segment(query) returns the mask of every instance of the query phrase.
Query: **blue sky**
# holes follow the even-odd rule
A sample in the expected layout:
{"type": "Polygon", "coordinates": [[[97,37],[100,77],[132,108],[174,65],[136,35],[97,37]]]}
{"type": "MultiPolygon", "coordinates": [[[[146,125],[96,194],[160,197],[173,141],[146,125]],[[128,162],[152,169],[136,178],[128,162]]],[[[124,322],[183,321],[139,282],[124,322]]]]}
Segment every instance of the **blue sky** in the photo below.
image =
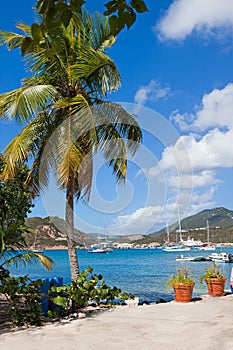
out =
{"type": "MultiPolygon", "coordinates": [[[[204,209],[223,206],[233,210],[233,193],[232,178],[233,156],[232,152],[233,130],[233,70],[232,66],[233,54],[233,2],[229,0],[176,0],[156,1],[148,0],[147,4],[150,11],[140,16],[130,30],[123,30],[108,53],[117,65],[122,77],[122,88],[108,96],[111,101],[122,102],[127,109],[137,114],[143,133],[143,144],[136,157],[129,160],[128,174],[126,184],[117,186],[110,170],[106,168],[101,157],[96,158],[94,187],[89,205],[77,204],[75,221],[77,227],[87,232],[97,232],[99,228],[109,234],[128,234],[153,232],[177,220],[178,206],[181,217],[196,213],[204,209]]],[[[26,75],[23,62],[18,52],[8,52],[5,47],[0,47],[1,62],[0,71],[0,93],[20,87],[20,80],[26,75]]],[[[7,31],[14,31],[17,20],[31,24],[34,20],[32,8],[35,4],[35,0],[26,0],[19,2],[15,0],[1,6],[0,21],[0,28],[7,31]]],[[[50,187],[35,203],[32,216],[64,215],[64,201],[63,194],[58,194],[52,182],[50,187]]],[[[0,149],[2,150],[21,128],[10,122],[0,122],[0,149]]],[[[104,1],[95,2],[87,0],[87,6],[90,11],[98,10],[103,11],[104,1]]]]}

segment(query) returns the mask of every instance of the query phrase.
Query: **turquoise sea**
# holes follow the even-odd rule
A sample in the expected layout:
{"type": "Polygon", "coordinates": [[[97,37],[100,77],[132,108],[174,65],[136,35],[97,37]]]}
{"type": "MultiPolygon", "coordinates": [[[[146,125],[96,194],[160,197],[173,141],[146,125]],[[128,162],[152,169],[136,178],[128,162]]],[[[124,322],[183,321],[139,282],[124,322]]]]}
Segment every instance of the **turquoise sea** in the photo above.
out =
{"type": "MultiPolygon", "coordinates": [[[[200,284],[199,278],[205,268],[209,267],[212,262],[176,262],[176,258],[179,253],[172,252],[165,252],[160,249],[131,249],[129,250],[114,250],[113,252],[105,254],[90,254],[84,250],[77,250],[79,261],[80,269],[83,270],[90,266],[94,269],[94,273],[102,274],[106,283],[112,286],[116,285],[125,292],[131,293],[143,300],[154,301],[160,298],[167,300],[171,300],[174,296],[172,290],[165,290],[164,286],[168,278],[176,272],[176,266],[186,265],[193,273],[195,279],[194,296],[198,296],[207,293],[206,283],[200,284]]],[[[43,253],[54,260],[55,264],[52,271],[48,271],[39,265],[35,265],[25,268],[11,268],[12,274],[16,276],[28,274],[31,279],[54,277],[63,277],[64,284],[70,283],[70,272],[67,250],[47,250],[43,253]]],[[[228,279],[226,283],[225,289],[229,290],[229,283],[230,271],[233,264],[221,263],[219,265],[228,279]]],[[[198,255],[207,256],[212,252],[202,252],[193,249],[189,252],[183,252],[184,256],[191,256],[198,255]]],[[[228,253],[233,253],[233,248],[225,248],[223,249],[217,249],[216,252],[224,251],[228,253]]]]}

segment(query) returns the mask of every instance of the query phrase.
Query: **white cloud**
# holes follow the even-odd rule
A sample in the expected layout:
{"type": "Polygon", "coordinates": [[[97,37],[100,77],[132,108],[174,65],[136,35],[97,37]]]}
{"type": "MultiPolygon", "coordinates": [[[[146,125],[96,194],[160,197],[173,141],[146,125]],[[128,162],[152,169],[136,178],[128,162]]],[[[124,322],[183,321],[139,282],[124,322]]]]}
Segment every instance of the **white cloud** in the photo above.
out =
{"type": "MultiPolygon", "coordinates": [[[[121,235],[138,234],[154,232],[166,227],[166,225],[171,225],[178,222],[178,206],[179,208],[179,214],[181,219],[194,214],[204,209],[214,207],[216,204],[213,199],[217,186],[208,184],[204,191],[200,190],[190,192],[189,189],[183,189],[177,196],[177,193],[170,197],[170,199],[160,206],[149,206],[135,210],[133,213],[126,215],[121,215],[117,217],[109,228],[115,232],[117,232],[121,235]]],[[[201,174],[203,179],[206,175],[207,181],[204,182],[209,184],[208,177],[210,181],[211,174],[201,174]]]]}
{"type": "Polygon", "coordinates": [[[151,229],[155,224],[158,220],[161,213],[162,207],[158,206],[149,206],[147,207],[141,208],[136,210],[136,211],[131,214],[127,215],[121,215],[116,218],[111,228],[116,230],[120,232],[122,236],[123,235],[130,234],[145,233],[151,229]]]}
{"type": "Polygon", "coordinates": [[[189,209],[186,214],[190,215],[198,211],[215,205],[213,198],[218,187],[222,182],[218,177],[218,169],[233,168],[232,142],[233,138],[233,85],[231,82],[222,89],[215,89],[211,92],[203,96],[201,107],[196,106],[193,113],[188,113],[182,114],[176,111],[172,115],[171,119],[175,120],[186,130],[196,130],[196,134],[192,133],[186,135],[180,136],[174,144],[164,149],[161,159],[156,167],[151,168],[144,171],[150,179],[150,181],[162,181],[162,177],[158,178],[159,170],[163,172],[163,177],[166,181],[167,187],[180,204],[189,202],[189,209]]]}
{"type": "Polygon", "coordinates": [[[180,128],[182,130],[194,129],[199,130],[205,130],[209,128],[218,127],[224,127],[233,128],[233,83],[229,83],[222,89],[216,89],[212,90],[209,94],[205,94],[202,99],[201,107],[196,107],[195,113],[186,113],[182,114],[177,110],[172,113],[170,117],[170,120],[174,121],[180,128]]]}
{"type": "Polygon", "coordinates": [[[176,175],[171,175],[168,179],[168,185],[173,188],[177,188],[186,189],[193,188],[193,189],[197,188],[201,188],[216,184],[219,184],[221,181],[215,178],[215,172],[210,170],[205,170],[198,172],[195,174],[180,174],[180,176],[176,175]]]}
{"type": "Polygon", "coordinates": [[[193,194],[190,206],[182,206],[187,201],[186,197],[190,198],[190,193],[186,191],[183,191],[180,196],[180,202],[178,202],[176,196],[173,197],[163,205],[159,206],[151,206],[143,208],[138,209],[131,214],[127,215],[121,215],[116,218],[111,228],[115,232],[119,232],[120,235],[139,234],[152,232],[157,231],[161,229],[166,227],[166,225],[171,225],[178,222],[178,205],[179,207],[179,211],[180,219],[196,213],[206,208],[216,206],[212,198],[215,188],[216,187],[212,186],[204,193],[193,193],[193,194]]]}
{"type": "Polygon", "coordinates": [[[229,34],[230,29],[232,33],[233,23],[233,1],[231,0],[174,0],[161,20],[154,29],[157,30],[161,39],[184,40],[189,35],[196,32],[202,35],[209,35],[214,32],[224,30],[225,34],[229,34]]]}
{"type": "Polygon", "coordinates": [[[211,93],[204,95],[202,102],[202,109],[197,112],[197,118],[194,123],[193,126],[202,130],[204,130],[207,128],[216,126],[221,127],[233,127],[233,84],[229,82],[229,84],[225,86],[222,90],[218,89],[214,89],[211,93]]]}
{"type": "Polygon", "coordinates": [[[222,168],[228,168],[233,167],[232,145],[233,135],[233,84],[231,82],[222,89],[215,89],[208,94],[205,94],[202,99],[201,107],[195,107],[194,113],[184,113],[183,115],[177,111],[173,112],[170,119],[174,121],[184,130],[194,130],[207,131],[203,136],[191,134],[180,137],[175,144],[165,149],[163,153],[162,158],[159,164],[163,169],[171,169],[174,165],[174,159],[176,164],[180,171],[187,174],[190,173],[190,166],[183,162],[184,151],[188,153],[192,166],[193,172],[222,168]],[[186,146],[181,148],[180,144],[186,146]],[[173,160],[171,156],[173,154],[173,160]]]}
{"type": "Polygon", "coordinates": [[[184,212],[189,206],[190,210],[185,214],[191,214],[208,207],[214,206],[214,202],[213,198],[218,187],[222,182],[219,178],[219,169],[229,168],[233,168],[232,142],[233,138],[233,85],[231,82],[222,89],[215,89],[208,94],[203,95],[201,106],[196,106],[194,112],[182,114],[177,111],[173,112],[171,119],[176,120],[176,116],[178,116],[178,123],[182,125],[183,129],[190,130],[196,130],[196,133],[190,133],[179,137],[175,143],[164,149],[161,159],[155,167],[144,169],[144,173],[151,182],[155,181],[165,185],[167,194],[167,197],[179,202],[180,206],[184,205],[184,212]]]}
{"type": "Polygon", "coordinates": [[[190,204],[188,213],[186,214],[191,215],[192,215],[196,213],[205,209],[215,207],[216,205],[215,201],[213,200],[217,187],[215,186],[209,186],[199,191],[194,191],[190,200],[190,204]]]}
{"type": "MultiPolygon", "coordinates": [[[[158,206],[149,206],[142,208],[138,209],[131,214],[127,215],[121,215],[116,218],[111,228],[115,231],[119,232],[121,235],[138,234],[153,232],[156,230],[160,230],[161,228],[166,226],[166,224],[170,225],[178,220],[178,214],[177,203],[175,199],[170,202],[164,203],[164,205],[158,206]]],[[[181,213],[181,218],[183,218],[183,211],[181,207],[180,215],[181,213]]]]}
{"type": "Polygon", "coordinates": [[[207,169],[228,168],[233,167],[232,145],[233,135],[233,129],[225,132],[216,128],[210,131],[201,138],[198,139],[192,134],[185,136],[181,136],[174,145],[167,147],[164,151],[159,165],[162,169],[167,170],[174,168],[178,169],[180,174],[190,174],[192,170],[194,172],[207,169]],[[188,154],[191,162],[191,168],[190,164],[184,161],[185,154],[188,154]]]}
{"type": "Polygon", "coordinates": [[[169,95],[170,97],[170,92],[171,90],[169,86],[164,86],[163,88],[159,82],[155,80],[151,80],[149,84],[145,86],[141,86],[137,91],[134,98],[134,101],[136,104],[143,105],[148,101],[155,101],[161,99],[166,99],[169,95]]]}

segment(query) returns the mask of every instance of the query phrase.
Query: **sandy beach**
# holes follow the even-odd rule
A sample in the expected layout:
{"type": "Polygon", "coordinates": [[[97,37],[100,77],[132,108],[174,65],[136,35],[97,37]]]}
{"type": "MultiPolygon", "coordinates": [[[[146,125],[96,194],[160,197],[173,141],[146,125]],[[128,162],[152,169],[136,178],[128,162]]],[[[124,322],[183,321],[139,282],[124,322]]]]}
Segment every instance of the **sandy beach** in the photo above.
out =
{"type": "Polygon", "coordinates": [[[35,350],[39,349],[50,350],[76,349],[85,350],[126,350],[130,349],[139,350],[152,350],[156,349],[165,350],[169,349],[178,350],[188,349],[207,350],[226,350],[232,348],[233,338],[233,323],[232,319],[233,303],[233,293],[222,297],[213,298],[207,295],[201,296],[200,300],[196,300],[189,303],[178,303],[174,301],[168,303],[138,306],[121,306],[112,310],[102,311],[86,318],[46,325],[46,326],[4,333],[0,337],[0,350],[35,350]]]}

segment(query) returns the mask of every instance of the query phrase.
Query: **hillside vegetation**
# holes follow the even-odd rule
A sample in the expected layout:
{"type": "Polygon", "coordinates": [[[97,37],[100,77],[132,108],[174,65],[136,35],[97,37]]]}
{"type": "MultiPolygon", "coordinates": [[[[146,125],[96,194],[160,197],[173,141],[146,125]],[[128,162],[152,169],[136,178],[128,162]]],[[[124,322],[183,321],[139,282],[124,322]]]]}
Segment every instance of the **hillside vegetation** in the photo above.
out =
{"type": "MultiPolygon", "coordinates": [[[[183,239],[187,239],[189,235],[192,238],[206,242],[207,238],[207,232],[206,228],[208,219],[210,230],[210,241],[217,243],[224,243],[233,242],[233,211],[221,207],[221,208],[208,209],[186,218],[181,221],[182,228],[185,232],[182,233],[183,239]]],[[[26,225],[31,229],[32,233],[26,236],[26,239],[28,246],[32,247],[36,239],[36,247],[41,249],[46,247],[50,248],[63,247],[65,248],[67,245],[65,237],[66,231],[66,224],[64,220],[57,217],[47,217],[45,218],[35,217],[26,219],[26,225]]],[[[161,230],[148,235],[136,235],[122,236],[113,238],[109,237],[112,242],[128,243],[147,244],[156,241],[162,244],[165,242],[167,237],[165,228],[161,230]]],[[[87,234],[76,229],[74,235],[77,246],[81,247],[86,246],[90,246],[98,241],[97,234],[95,235],[87,234]]],[[[177,222],[169,226],[170,236],[170,241],[177,242],[179,241],[179,235],[177,232],[179,226],[177,222]]]]}
{"type": "MultiPolygon", "coordinates": [[[[208,209],[202,211],[197,214],[193,215],[181,220],[181,224],[182,230],[187,231],[182,233],[183,239],[187,239],[189,235],[196,240],[200,239],[202,242],[206,242],[207,238],[207,219],[209,223],[210,233],[210,241],[217,243],[233,242],[233,211],[227,209],[222,207],[218,207],[220,208],[208,209]]],[[[153,233],[146,236],[141,240],[136,243],[150,243],[156,241],[163,244],[166,240],[167,236],[166,231],[166,227],[161,230],[153,233]]],[[[176,242],[180,240],[177,231],[179,227],[179,223],[177,222],[174,224],[169,226],[170,236],[170,241],[176,242]]]]}
{"type": "MultiPolygon", "coordinates": [[[[28,227],[31,228],[31,236],[30,234],[25,237],[27,244],[31,248],[36,240],[36,247],[41,249],[47,247],[55,247],[62,246],[66,247],[67,243],[65,238],[66,236],[66,224],[64,220],[57,217],[47,217],[43,218],[37,217],[32,218],[27,218],[25,222],[28,227]]],[[[90,245],[96,243],[96,239],[90,235],[84,233],[76,229],[75,228],[74,234],[76,245],[81,247],[86,245],[90,245]]]]}

